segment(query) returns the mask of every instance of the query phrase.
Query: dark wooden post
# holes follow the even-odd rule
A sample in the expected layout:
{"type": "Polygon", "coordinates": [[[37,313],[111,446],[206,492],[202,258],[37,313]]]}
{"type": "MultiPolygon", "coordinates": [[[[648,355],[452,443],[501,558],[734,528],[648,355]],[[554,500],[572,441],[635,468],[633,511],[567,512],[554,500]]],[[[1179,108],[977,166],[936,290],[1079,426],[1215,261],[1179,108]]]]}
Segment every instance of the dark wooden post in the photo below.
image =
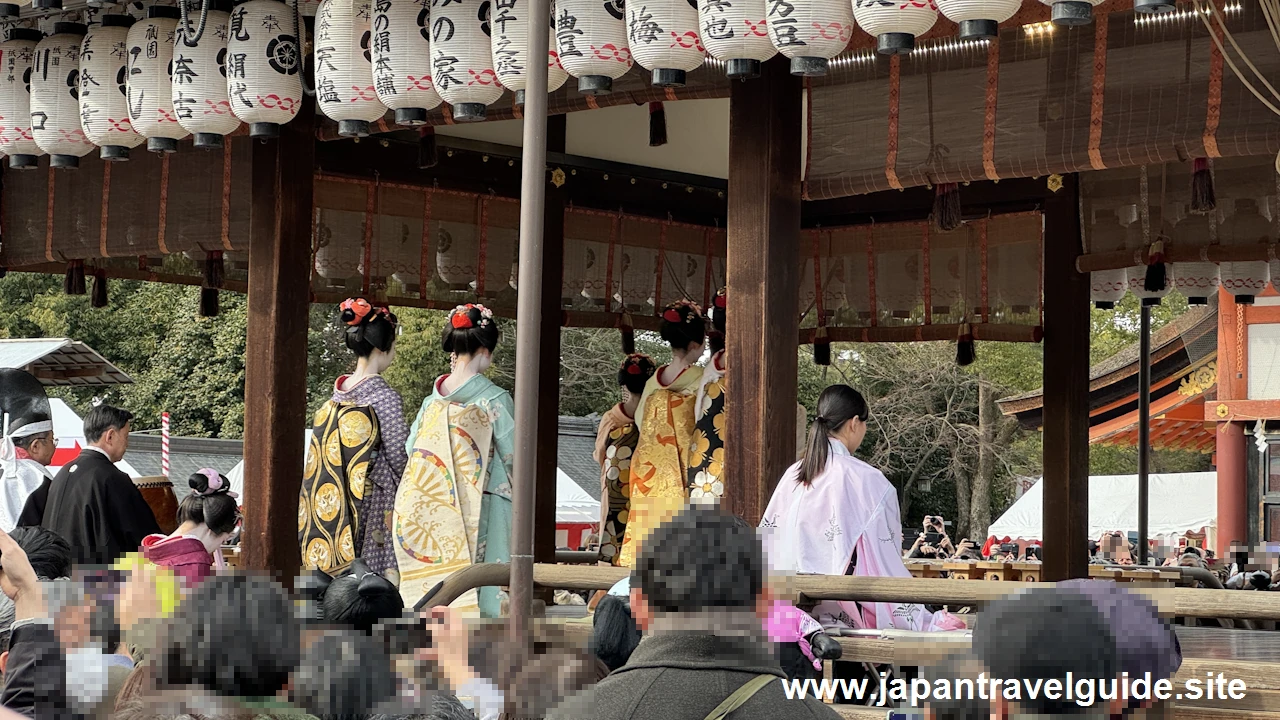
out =
{"type": "MultiPolygon", "coordinates": [[[[561,311],[561,292],[564,246],[564,190],[548,183],[546,190],[543,247],[543,273],[540,317],[534,320],[540,324],[540,356],[538,386],[538,429],[536,470],[537,484],[535,502],[534,547],[535,563],[554,563],[556,528],[556,482],[558,463],[558,438],[561,311]]],[[[547,153],[565,153],[566,115],[548,117],[547,153]]]]}
{"type": "Polygon", "coordinates": [[[1043,492],[1043,581],[1088,577],[1089,388],[1090,310],[1088,275],[1076,271],[1076,261],[1082,251],[1079,190],[1076,175],[1067,175],[1061,189],[1047,200],[1044,217],[1044,319],[1043,492]]]}
{"type": "Polygon", "coordinates": [[[308,100],[295,120],[283,126],[278,140],[252,144],[252,183],[246,359],[244,449],[246,500],[244,504],[243,563],[251,569],[271,571],[279,581],[291,585],[301,565],[296,526],[297,503],[302,479],[304,454],[301,436],[307,422],[307,372],[313,180],[314,163],[313,104],[308,100]]]}
{"type": "Polygon", "coordinates": [[[787,60],[780,58],[764,63],[760,79],[730,85],[730,146],[728,188],[727,315],[726,341],[728,372],[725,450],[725,508],[757,523],[779,477],[795,459],[797,375],[798,299],[801,262],[800,242],[802,81],[789,73],[787,60]]]}

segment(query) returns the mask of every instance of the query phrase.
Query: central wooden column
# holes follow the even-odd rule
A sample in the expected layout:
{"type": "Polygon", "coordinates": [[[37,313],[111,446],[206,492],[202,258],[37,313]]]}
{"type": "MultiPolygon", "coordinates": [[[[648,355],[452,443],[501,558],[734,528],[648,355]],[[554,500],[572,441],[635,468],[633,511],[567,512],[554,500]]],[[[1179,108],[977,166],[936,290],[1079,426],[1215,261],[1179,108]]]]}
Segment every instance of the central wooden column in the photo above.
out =
{"type": "Polygon", "coordinates": [[[800,243],[802,80],[790,74],[788,60],[780,57],[764,63],[761,78],[731,84],[728,196],[727,300],[728,306],[726,334],[728,390],[726,402],[724,508],[757,524],[778,479],[795,458],[797,383],[798,297],[802,261],[800,243]]]}
{"type": "MultiPolygon", "coordinates": [[[[561,334],[561,293],[564,247],[564,191],[547,182],[543,228],[543,272],[540,316],[533,320],[539,323],[538,431],[536,465],[537,486],[535,500],[534,545],[535,563],[555,563],[556,494],[558,459],[558,416],[561,334]]],[[[547,118],[547,153],[565,153],[567,115],[558,115],[547,118]]],[[[542,594],[545,601],[550,601],[551,589],[542,594]]]]}
{"type": "Polygon", "coordinates": [[[1089,275],[1076,271],[1076,261],[1082,251],[1078,181],[1075,175],[1065,176],[1063,187],[1046,201],[1044,216],[1044,315],[1043,372],[1044,376],[1043,445],[1043,581],[1055,581],[1088,577],[1089,387],[1090,331],[1089,275]]]}
{"type": "Polygon", "coordinates": [[[279,581],[291,586],[301,564],[296,525],[297,505],[303,473],[304,449],[300,437],[307,424],[307,347],[309,316],[314,143],[314,105],[307,99],[296,119],[282,127],[278,140],[252,143],[252,200],[251,204],[245,397],[244,448],[245,487],[242,561],[248,568],[272,572],[279,581]]]}

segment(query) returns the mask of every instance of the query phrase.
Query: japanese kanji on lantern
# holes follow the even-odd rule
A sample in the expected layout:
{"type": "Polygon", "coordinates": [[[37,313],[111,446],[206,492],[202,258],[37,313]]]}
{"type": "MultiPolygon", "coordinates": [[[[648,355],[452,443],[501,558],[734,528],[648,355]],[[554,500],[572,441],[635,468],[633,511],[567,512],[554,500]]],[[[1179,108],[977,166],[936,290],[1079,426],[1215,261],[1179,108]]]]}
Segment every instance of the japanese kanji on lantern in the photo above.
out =
{"type": "Polygon", "coordinates": [[[37,158],[44,153],[33,139],[31,127],[31,78],[35,49],[43,34],[35,28],[8,28],[5,41],[0,46],[0,118],[6,119],[0,130],[0,151],[8,156],[10,168],[17,170],[38,168],[37,158]]]}
{"type": "Polygon", "coordinates": [[[395,122],[399,125],[420,125],[426,123],[428,111],[437,107],[442,101],[433,84],[429,40],[431,28],[428,0],[375,0],[372,35],[373,80],[378,97],[385,106],[395,111],[395,122]]]}
{"type": "Polygon", "coordinates": [[[130,119],[126,80],[128,53],[127,36],[134,19],[127,15],[102,15],[99,24],[90,28],[83,40],[80,57],[80,86],[79,95],[81,126],[88,140],[100,147],[100,157],[105,160],[128,160],[130,149],[138,146],[144,138],[133,129],[130,119]]]}
{"type": "MultiPolygon", "coordinates": [[[[491,42],[494,70],[500,84],[515,93],[515,106],[523,106],[525,101],[525,90],[528,74],[528,0],[494,0],[491,16],[491,42]]],[[[548,93],[557,90],[567,81],[567,74],[559,64],[554,33],[554,18],[548,15],[549,28],[548,63],[548,93]]]]}
{"type": "Polygon", "coordinates": [[[371,21],[371,0],[322,0],[316,16],[314,51],[317,106],[325,115],[338,122],[338,133],[346,137],[363,137],[369,135],[371,122],[381,118],[388,109],[377,97],[374,84],[371,45],[372,34],[371,21]]]}
{"type": "Polygon", "coordinates": [[[687,72],[694,70],[703,63],[705,52],[698,32],[699,18],[696,0],[632,0],[626,7],[628,38],[634,61],[652,72],[652,85],[660,87],[680,87],[685,85],[687,72]]]}
{"type": "Polygon", "coordinates": [[[958,24],[960,40],[973,40],[996,37],[998,33],[998,25],[1012,17],[1020,8],[1021,0],[937,0],[938,9],[948,19],[958,24]]]}
{"type": "Polygon", "coordinates": [[[853,10],[856,21],[867,33],[877,37],[877,49],[882,54],[908,54],[914,49],[916,37],[928,31],[936,21],[938,13],[934,0],[853,0],[853,10]]]}
{"type": "Polygon", "coordinates": [[[31,78],[30,118],[33,139],[40,148],[50,154],[50,167],[74,169],[79,167],[79,158],[89,153],[94,147],[81,129],[79,100],[79,59],[82,40],[86,32],[86,26],[80,23],[55,22],[52,34],[37,43],[31,78]]]}
{"type": "Polygon", "coordinates": [[[493,68],[490,34],[490,0],[432,0],[430,12],[431,32],[431,54],[434,85],[441,98],[452,106],[452,118],[459,122],[484,121],[487,107],[501,96],[503,89],[497,79],[493,68]]]}
{"type": "Polygon", "coordinates": [[[227,89],[232,111],[242,122],[250,123],[250,137],[265,138],[279,137],[279,126],[292,120],[298,113],[303,93],[301,74],[302,58],[298,34],[302,31],[295,21],[294,10],[284,3],[273,0],[251,0],[233,8],[230,16],[227,55],[227,89]]]}
{"type": "Polygon", "coordinates": [[[556,4],[556,42],[562,67],[572,76],[578,79],[578,92],[589,95],[609,94],[612,90],[612,82],[626,73],[633,63],[628,41],[624,0],[559,0],[556,4]]]}
{"type": "Polygon", "coordinates": [[[147,17],[128,30],[128,70],[127,85],[130,117],[135,131],[147,138],[147,149],[153,152],[175,153],[178,141],[190,134],[178,123],[172,100],[170,73],[173,59],[174,41],[180,12],[177,7],[153,6],[148,8],[147,17]]]}
{"type": "Polygon", "coordinates": [[[843,51],[852,37],[854,26],[854,20],[851,2],[840,0],[769,0],[767,17],[769,37],[774,47],[791,61],[791,74],[808,77],[825,75],[829,60],[843,51]]]}
{"type": "Polygon", "coordinates": [[[727,77],[734,79],[746,79],[758,77],[761,63],[775,55],[776,51],[768,33],[766,6],[765,0],[698,0],[702,44],[712,57],[725,63],[727,77]]]}
{"type": "Polygon", "coordinates": [[[1086,25],[1092,22],[1092,8],[1100,4],[1103,0],[1040,0],[1043,4],[1051,6],[1051,20],[1055,25],[1066,26],[1086,25]]]}
{"type": "Polygon", "coordinates": [[[193,135],[193,146],[202,149],[221,149],[224,144],[224,136],[236,130],[241,121],[232,113],[228,93],[226,56],[231,4],[228,0],[204,0],[206,6],[203,21],[179,23],[174,49],[171,96],[178,123],[193,135]]]}

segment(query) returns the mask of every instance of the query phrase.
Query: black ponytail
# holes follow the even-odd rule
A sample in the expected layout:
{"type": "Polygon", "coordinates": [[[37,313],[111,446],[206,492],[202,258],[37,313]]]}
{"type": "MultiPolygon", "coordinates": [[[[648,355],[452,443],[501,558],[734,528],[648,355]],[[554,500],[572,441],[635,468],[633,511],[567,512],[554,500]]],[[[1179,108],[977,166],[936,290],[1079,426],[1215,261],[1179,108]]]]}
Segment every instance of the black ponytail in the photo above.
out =
{"type": "Polygon", "coordinates": [[[832,434],[838,432],[849,420],[856,418],[865,422],[869,415],[868,405],[862,395],[851,387],[842,384],[827,387],[820,396],[818,402],[818,413],[812,426],[805,451],[800,466],[799,482],[808,487],[826,469],[830,456],[829,439],[832,434]]]}

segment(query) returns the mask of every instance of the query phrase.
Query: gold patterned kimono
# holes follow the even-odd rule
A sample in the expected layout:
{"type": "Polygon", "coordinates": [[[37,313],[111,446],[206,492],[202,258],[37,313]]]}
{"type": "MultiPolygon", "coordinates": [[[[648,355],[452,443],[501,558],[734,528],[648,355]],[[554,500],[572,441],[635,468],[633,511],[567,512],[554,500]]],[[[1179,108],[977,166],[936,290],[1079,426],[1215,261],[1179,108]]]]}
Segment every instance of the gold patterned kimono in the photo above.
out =
{"type": "Polygon", "coordinates": [[[600,559],[616,567],[621,559],[620,553],[629,517],[630,501],[630,479],[632,458],[639,436],[635,420],[626,413],[619,403],[609,410],[601,420],[596,442],[594,457],[601,466],[602,494],[602,512],[600,542],[600,559]]]}
{"type": "Polygon", "coordinates": [[[300,547],[304,568],[321,570],[332,575],[343,573],[359,554],[362,529],[359,524],[361,506],[365,495],[368,471],[380,437],[377,417],[370,406],[330,401],[323,404],[316,414],[306,459],[304,483],[300,493],[298,513],[300,547]]]}
{"type": "Polygon", "coordinates": [[[653,529],[682,509],[686,500],[686,484],[696,420],[696,394],[701,382],[703,367],[693,366],[684,370],[667,386],[660,381],[664,368],[660,368],[646,385],[636,416],[640,426],[638,442],[631,463],[631,500],[629,517],[621,552],[620,566],[633,568],[643,540],[653,529]]]}
{"type": "Polygon", "coordinates": [[[717,353],[705,369],[697,397],[697,418],[691,463],[688,473],[689,495],[690,499],[709,498],[721,499],[724,494],[723,472],[724,468],[724,439],[726,377],[723,364],[723,353],[717,353]]]}

